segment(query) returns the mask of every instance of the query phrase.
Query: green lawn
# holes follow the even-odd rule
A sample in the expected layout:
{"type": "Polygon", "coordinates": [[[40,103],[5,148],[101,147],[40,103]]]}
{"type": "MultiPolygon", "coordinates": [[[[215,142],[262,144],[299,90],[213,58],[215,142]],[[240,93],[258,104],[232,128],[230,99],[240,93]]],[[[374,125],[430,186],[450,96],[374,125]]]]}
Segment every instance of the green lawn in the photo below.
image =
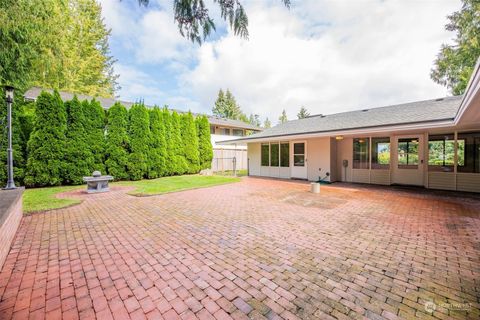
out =
{"type": "MultiPolygon", "coordinates": [[[[185,190],[212,186],[236,182],[241,180],[235,177],[217,176],[183,175],[185,176],[175,176],[149,180],[131,181],[125,181],[112,183],[112,185],[131,186],[136,188],[128,194],[139,196],[146,196],[185,190]]],[[[73,190],[86,188],[86,185],[80,186],[71,186],[53,187],[26,189],[23,196],[23,209],[25,214],[42,211],[61,208],[80,203],[82,201],[75,199],[62,199],[56,198],[57,194],[73,190]]]]}
{"type": "Polygon", "coordinates": [[[143,196],[153,195],[172,192],[205,187],[237,182],[241,180],[235,177],[217,176],[186,175],[182,176],[177,176],[165,177],[157,179],[148,180],[115,182],[114,185],[130,186],[134,186],[136,189],[128,193],[132,195],[143,196]]]}
{"type": "Polygon", "coordinates": [[[25,214],[42,211],[66,207],[72,205],[80,203],[82,201],[75,199],[62,199],[56,198],[57,194],[85,187],[81,186],[62,186],[60,187],[50,187],[40,188],[26,189],[23,195],[23,210],[25,214]]]}

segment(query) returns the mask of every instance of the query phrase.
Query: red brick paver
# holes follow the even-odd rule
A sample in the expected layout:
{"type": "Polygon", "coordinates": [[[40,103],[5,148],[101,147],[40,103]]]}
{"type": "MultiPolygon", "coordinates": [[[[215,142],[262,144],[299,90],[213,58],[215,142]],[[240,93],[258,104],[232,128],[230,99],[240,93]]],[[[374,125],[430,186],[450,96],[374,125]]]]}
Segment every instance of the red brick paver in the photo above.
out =
{"type": "Polygon", "coordinates": [[[274,180],[245,178],[240,183],[145,198],[126,195],[125,189],[115,188],[109,193],[96,195],[72,194],[85,200],[79,206],[25,216],[0,275],[0,319],[41,319],[336,319],[362,318],[375,319],[407,319],[418,317],[429,319],[478,319],[480,294],[480,201],[479,197],[457,194],[345,185],[322,186],[322,193],[318,195],[308,193],[309,184],[274,180]],[[433,313],[425,309],[425,302],[435,302],[433,313]]]}

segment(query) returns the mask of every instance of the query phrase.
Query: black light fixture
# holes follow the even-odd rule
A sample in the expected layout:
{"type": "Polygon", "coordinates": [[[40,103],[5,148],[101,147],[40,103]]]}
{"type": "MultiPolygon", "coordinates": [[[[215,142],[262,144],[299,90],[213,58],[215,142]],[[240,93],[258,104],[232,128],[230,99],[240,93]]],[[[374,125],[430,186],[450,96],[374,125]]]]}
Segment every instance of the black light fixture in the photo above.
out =
{"type": "Polygon", "coordinates": [[[8,135],[7,158],[7,170],[8,178],[6,187],[4,189],[8,190],[11,189],[16,189],[13,177],[13,158],[12,135],[12,106],[14,95],[14,86],[4,85],[5,90],[7,107],[7,119],[8,135]]]}

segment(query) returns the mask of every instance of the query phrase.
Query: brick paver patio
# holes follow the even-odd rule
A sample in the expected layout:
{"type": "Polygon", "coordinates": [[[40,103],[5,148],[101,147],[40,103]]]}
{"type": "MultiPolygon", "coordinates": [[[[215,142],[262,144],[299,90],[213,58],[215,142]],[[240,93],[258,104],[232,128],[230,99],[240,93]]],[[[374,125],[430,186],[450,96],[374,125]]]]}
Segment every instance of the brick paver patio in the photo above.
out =
{"type": "Polygon", "coordinates": [[[323,186],[321,195],[308,194],[309,184],[275,180],[244,178],[240,183],[145,198],[128,196],[125,189],[114,189],[109,193],[97,195],[73,194],[86,200],[78,206],[32,215],[24,218],[6,262],[0,274],[0,318],[37,319],[111,319],[196,319],[349,319],[353,318],[388,319],[421,317],[427,319],[478,319],[480,292],[480,199],[473,196],[348,185],[323,186]],[[433,313],[426,312],[425,303],[436,309],[433,313]]]}

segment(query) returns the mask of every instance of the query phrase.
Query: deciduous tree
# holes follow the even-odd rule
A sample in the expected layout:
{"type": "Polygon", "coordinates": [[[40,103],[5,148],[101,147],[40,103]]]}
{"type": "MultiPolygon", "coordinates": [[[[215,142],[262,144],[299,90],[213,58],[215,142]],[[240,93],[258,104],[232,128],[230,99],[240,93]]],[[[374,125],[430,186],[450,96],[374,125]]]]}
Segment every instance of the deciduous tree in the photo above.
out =
{"type": "Polygon", "coordinates": [[[449,88],[454,95],[464,94],[477,60],[480,55],[480,2],[477,0],[462,0],[463,4],[461,9],[448,16],[449,21],[445,27],[447,31],[451,31],[455,32],[455,38],[452,44],[443,44],[435,61],[434,66],[431,72],[431,78],[436,82],[449,88]]]}

